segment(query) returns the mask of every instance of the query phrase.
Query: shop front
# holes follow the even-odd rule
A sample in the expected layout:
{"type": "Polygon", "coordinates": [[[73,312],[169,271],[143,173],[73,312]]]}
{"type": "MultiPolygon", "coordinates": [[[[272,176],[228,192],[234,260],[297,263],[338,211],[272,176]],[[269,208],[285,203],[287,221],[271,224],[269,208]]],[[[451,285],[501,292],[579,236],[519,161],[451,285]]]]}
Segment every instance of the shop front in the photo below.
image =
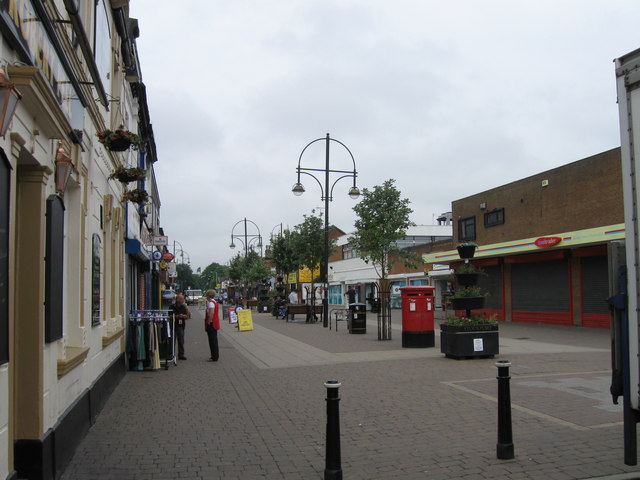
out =
{"type": "MultiPolygon", "coordinates": [[[[471,264],[483,270],[478,282],[483,291],[488,292],[484,308],[477,313],[485,315],[495,315],[499,321],[568,325],[601,328],[610,328],[610,317],[607,300],[609,296],[608,242],[625,238],[622,224],[604,227],[489,245],[479,245],[471,264]],[[552,247],[539,239],[560,238],[552,247]]],[[[455,251],[424,255],[424,263],[447,264],[452,268],[463,263],[455,251]]],[[[448,285],[454,290],[456,285],[448,285]]]]}

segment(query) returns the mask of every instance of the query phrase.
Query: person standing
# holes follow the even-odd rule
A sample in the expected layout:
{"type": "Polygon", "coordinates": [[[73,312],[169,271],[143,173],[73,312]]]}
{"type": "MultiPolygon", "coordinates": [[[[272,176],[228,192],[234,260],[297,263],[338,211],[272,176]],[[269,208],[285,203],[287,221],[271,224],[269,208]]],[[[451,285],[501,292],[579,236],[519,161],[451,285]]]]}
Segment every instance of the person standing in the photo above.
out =
{"type": "Polygon", "coordinates": [[[356,291],[353,286],[350,286],[346,293],[343,295],[347,296],[348,300],[348,304],[352,304],[356,302],[356,291]]]}
{"type": "Polygon", "coordinates": [[[206,307],[204,320],[205,324],[205,330],[207,334],[211,356],[208,361],[218,361],[219,357],[218,332],[220,328],[219,305],[215,300],[216,291],[212,289],[206,292],[206,307]]]}
{"type": "Polygon", "coordinates": [[[186,321],[187,319],[191,318],[191,314],[185,301],[184,295],[180,293],[176,297],[175,302],[171,305],[171,309],[174,315],[175,323],[175,334],[178,345],[178,359],[183,360],[187,360],[185,355],[184,344],[186,321]]]}
{"type": "MultiPolygon", "coordinates": [[[[289,294],[288,298],[289,304],[290,305],[297,305],[298,301],[298,296],[296,291],[292,290],[289,294]]],[[[295,319],[295,315],[293,314],[289,314],[289,319],[292,321],[296,320],[295,319]]]]}

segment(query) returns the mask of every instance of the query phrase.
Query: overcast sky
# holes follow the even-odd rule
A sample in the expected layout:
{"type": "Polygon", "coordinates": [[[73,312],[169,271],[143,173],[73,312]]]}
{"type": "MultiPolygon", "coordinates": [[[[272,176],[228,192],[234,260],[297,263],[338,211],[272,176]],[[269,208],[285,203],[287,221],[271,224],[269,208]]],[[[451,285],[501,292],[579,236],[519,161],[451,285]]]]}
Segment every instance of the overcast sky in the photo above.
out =
{"type": "MultiPolygon", "coordinates": [[[[224,264],[239,251],[229,249],[232,233],[244,236],[244,217],[256,223],[266,239],[282,225],[292,228],[322,203],[320,187],[311,177],[302,176],[307,192],[299,198],[291,194],[300,153],[308,143],[327,134],[345,144],[355,156],[359,188],[370,188],[392,178],[413,209],[412,220],[418,224],[433,224],[437,215],[450,210],[452,201],[620,146],[613,59],[640,47],[640,3],[636,0],[460,0],[453,2],[425,0],[130,0],[130,14],[139,20],[138,50],[158,152],[155,168],[161,199],[161,224],[171,244],[175,239],[187,253],[194,271],[215,261],[224,264]]],[[[349,179],[336,183],[328,216],[331,223],[348,232],[354,224],[353,200],[348,197],[349,179]]],[[[324,142],[317,142],[302,155],[302,167],[324,169],[324,142]]],[[[353,167],[345,148],[332,144],[330,169],[348,170],[353,167]]],[[[258,233],[250,223],[248,235],[258,233]]]]}

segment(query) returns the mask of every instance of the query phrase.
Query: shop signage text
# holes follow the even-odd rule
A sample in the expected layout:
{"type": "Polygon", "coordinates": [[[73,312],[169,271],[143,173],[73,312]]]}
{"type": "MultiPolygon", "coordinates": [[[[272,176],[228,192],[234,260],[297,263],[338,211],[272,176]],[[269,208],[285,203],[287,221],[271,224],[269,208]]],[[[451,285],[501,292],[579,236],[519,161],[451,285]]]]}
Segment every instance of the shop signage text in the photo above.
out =
{"type": "Polygon", "coordinates": [[[537,239],[534,242],[536,246],[541,248],[550,247],[554,246],[558,244],[562,241],[562,237],[541,237],[537,239]]]}

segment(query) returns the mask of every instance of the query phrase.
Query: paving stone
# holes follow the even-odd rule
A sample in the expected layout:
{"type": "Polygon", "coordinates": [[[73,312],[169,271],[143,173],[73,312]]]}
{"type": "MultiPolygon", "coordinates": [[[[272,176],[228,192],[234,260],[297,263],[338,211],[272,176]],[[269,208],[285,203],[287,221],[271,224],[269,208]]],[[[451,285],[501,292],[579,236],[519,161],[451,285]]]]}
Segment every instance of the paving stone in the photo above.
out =
{"type": "Polygon", "coordinates": [[[253,313],[255,330],[243,333],[225,323],[220,335],[221,361],[207,363],[208,349],[199,311],[194,311],[192,323],[187,328],[187,360],[165,370],[128,373],[106,403],[96,422],[78,448],[60,480],[121,479],[141,480],[178,479],[321,479],[325,473],[326,380],[337,379],[343,383],[339,391],[342,466],[345,479],[515,479],[565,480],[637,472],[623,463],[621,413],[608,399],[609,354],[609,331],[541,325],[501,324],[501,351],[508,352],[494,359],[450,360],[439,354],[437,331],[435,349],[402,349],[400,312],[394,311],[393,341],[377,342],[377,327],[370,314],[367,335],[350,335],[342,323],[338,331],[323,328],[321,324],[287,323],[268,314],[253,313]],[[495,362],[497,358],[510,360],[513,433],[516,458],[504,462],[495,458],[497,435],[497,387],[495,362]]]}

